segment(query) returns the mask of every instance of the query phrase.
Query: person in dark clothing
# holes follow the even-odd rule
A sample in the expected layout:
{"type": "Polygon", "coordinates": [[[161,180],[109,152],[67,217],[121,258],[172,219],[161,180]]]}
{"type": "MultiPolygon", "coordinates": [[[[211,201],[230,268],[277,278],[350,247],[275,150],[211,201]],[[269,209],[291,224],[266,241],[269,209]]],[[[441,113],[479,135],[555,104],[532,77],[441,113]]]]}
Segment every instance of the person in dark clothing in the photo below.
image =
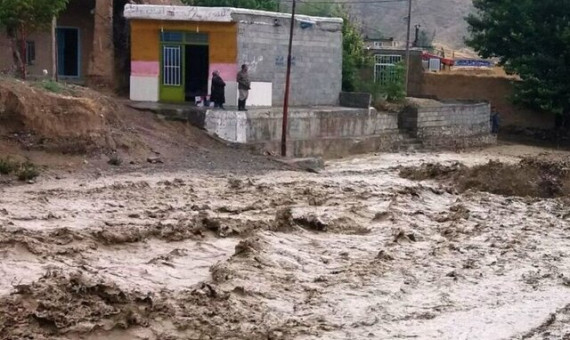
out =
{"type": "Polygon", "coordinates": [[[225,104],[225,88],[226,84],[223,80],[219,74],[219,71],[215,70],[213,73],[211,89],[211,93],[210,100],[214,103],[214,107],[224,109],[223,105],[225,104]]]}
{"type": "Polygon", "coordinates": [[[500,120],[499,118],[499,114],[495,107],[492,107],[491,110],[491,133],[496,135],[499,131],[499,124],[500,120]]]}
{"type": "Polygon", "coordinates": [[[248,68],[245,64],[241,66],[241,71],[237,74],[238,92],[239,90],[238,111],[247,111],[246,106],[246,102],[249,95],[249,91],[251,88],[251,84],[248,73],[248,68]]]}

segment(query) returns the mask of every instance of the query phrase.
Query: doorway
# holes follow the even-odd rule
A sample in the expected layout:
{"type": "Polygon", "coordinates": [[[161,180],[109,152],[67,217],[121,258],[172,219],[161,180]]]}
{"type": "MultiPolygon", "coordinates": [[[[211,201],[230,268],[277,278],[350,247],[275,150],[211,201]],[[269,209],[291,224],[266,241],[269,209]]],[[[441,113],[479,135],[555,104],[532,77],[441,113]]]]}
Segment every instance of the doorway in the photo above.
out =
{"type": "Polygon", "coordinates": [[[73,28],[64,27],[60,28],[57,28],[57,67],[58,75],[62,77],[76,78],[80,78],[80,36],[78,28],[73,28]]]}
{"type": "Polygon", "coordinates": [[[184,57],[185,69],[185,101],[190,102],[195,102],[195,97],[200,96],[207,96],[208,92],[209,62],[209,45],[185,45],[184,57]]]}
{"type": "Polygon", "coordinates": [[[170,31],[160,31],[161,50],[162,48],[160,64],[161,80],[159,96],[160,101],[177,103],[186,102],[194,103],[197,96],[207,96],[208,92],[209,66],[209,37],[207,33],[184,32],[170,31]]]}

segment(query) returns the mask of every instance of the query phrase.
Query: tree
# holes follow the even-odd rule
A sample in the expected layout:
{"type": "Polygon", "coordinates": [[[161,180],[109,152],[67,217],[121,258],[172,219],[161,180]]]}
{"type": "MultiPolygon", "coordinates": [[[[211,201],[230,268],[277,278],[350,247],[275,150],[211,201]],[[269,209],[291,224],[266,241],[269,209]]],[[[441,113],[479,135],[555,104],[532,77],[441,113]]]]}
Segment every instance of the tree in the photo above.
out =
{"type": "Polygon", "coordinates": [[[431,34],[427,32],[428,31],[421,29],[423,30],[419,30],[419,32],[416,43],[416,47],[429,48],[433,47],[433,42],[437,33],[435,31],[431,34]]]}
{"type": "Polygon", "coordinates": [[[570,2],[557,0],[473,0],[476,13],[467,17],[471,37],[466,40],[468,45],[474,48],[484,58],[499,58],[499,63],[511,74],[516,74],[523,80],[517,83],[514,97],[516,101],[535,108],[556,113],[567,122],[570,115],[570,47],[570,2]]]}
{"type": "Polygon", "coordinates": [[[66,8],[68,0],[0,0],[0,24],[5,30],[11,42],[12,53],[15,65],[22,78],[25,79],[26,73],[26,63],[25,59],[26,51],[26,39],[29,34],[39,31],[46,30],[51,26],[52,21],[60,12],[66,8]]]}
{"type": "Polygon", "coordinates": [[[343,65],[342,74],[343,78],[342,83],[342,87],[343,91],[356,91],[360,81],[360,70],[364,68],[372,68],[372,59],[366,48],[359,27],[353,22],[349,12],[345,9],[339,6],[338,16],[342,18],[344,21],[342,29],[343,43],[343,65]]]}
{"type": "Polygon", "coordinates": [[[279,8],[279,0],[181,0],[188,5],[196,6],[219,7],[228,7],[245,8],[261,10],[277,11],[279,8]]]}

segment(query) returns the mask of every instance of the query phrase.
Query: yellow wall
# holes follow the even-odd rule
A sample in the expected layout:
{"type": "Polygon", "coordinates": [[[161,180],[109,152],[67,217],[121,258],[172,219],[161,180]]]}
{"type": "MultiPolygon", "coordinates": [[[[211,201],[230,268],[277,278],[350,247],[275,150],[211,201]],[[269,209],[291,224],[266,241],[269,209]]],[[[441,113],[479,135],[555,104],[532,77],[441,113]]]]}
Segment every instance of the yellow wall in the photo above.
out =
{"type": "Polygon", "coordinates": [[[177,22],[146,20],[131,20],[131,59],[134,61],[159,61],[160,57],[160,33],[162,28],[165,31],[181,31],[207,33],[209,36],[209,43],[210,63],[236,63],[237,59],[237,23],[213,23],[191,22],[177,22]]]}

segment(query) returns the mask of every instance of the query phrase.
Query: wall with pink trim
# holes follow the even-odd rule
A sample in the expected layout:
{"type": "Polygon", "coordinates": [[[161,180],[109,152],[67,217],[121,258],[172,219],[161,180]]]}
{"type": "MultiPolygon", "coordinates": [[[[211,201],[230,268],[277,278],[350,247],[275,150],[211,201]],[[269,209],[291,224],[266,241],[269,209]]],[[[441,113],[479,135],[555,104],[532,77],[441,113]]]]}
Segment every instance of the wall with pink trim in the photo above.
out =
{"type": "Polygon", "coordinates": [[[160,66],[158,61],[131,61],[131,76],[158,76],[160,71],[160,66]]]}
{"type": "Polygon", "coordinates": [[[211,80],[213,71],[218,70],[220,73],[220,75],[224,81],[228,82],[229,81],[236,81],[236,77],[238,72],[237,64],[233,63],[213,63],[211,64],[210,65],[210,75],[209,77],[211,80]]]}

